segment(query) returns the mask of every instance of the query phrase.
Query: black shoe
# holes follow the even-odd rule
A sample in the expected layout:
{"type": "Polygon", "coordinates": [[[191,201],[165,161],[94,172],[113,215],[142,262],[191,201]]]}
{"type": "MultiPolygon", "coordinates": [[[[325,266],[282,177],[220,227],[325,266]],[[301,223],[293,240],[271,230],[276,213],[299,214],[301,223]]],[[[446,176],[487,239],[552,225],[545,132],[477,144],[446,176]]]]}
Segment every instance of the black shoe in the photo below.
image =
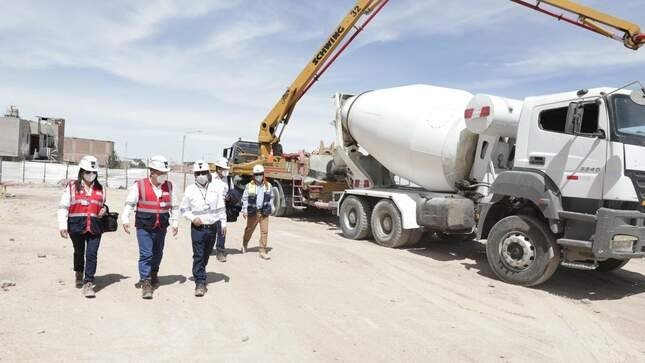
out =
{"type": "Polygon", "coordinates": [[[142,285],[142,298],[145,299],[152,299],[153,295],[153,290],[150,278],[145,280],[143,280],[142,285]]]}
{"type": "Polygon", "coordinates": [[[207,290],[205,283],[197,283],[196,286],[195,291],[195,295],[196,297],[200,297],[204,296],[207,290]]]}
{"type": "Polygon", "coordinates": [[[227,258],[225,253],[221,251],[218,251],[216,257],[218,261],[222,262],[226,262],[227,258]]]}

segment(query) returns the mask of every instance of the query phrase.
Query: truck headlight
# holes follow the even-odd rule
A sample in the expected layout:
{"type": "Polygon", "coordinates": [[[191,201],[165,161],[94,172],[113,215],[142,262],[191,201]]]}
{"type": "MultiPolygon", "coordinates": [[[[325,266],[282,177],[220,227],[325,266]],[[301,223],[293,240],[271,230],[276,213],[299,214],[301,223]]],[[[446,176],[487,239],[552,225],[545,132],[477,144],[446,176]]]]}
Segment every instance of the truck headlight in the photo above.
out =
{"type": "Polygon", "coordinates": [[[636,241],[638,241],[637,237],[629,235],[617,234],[619,235],[614,235],[612,239],[610,244],[610,248],[615,252],[625,252],[629,253],[633,252],[633,246],[636,241]]]}

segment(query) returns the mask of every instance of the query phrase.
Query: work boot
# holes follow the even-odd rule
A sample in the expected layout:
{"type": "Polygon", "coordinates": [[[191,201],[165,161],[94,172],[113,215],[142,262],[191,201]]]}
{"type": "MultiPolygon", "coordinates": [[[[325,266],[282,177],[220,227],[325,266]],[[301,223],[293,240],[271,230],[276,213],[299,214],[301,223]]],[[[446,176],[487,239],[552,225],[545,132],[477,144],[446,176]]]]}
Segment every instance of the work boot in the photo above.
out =
{"type": "Polygon", "coordinates": [[[83,295],[87,298],[93,298],[95,297],[95,293],[92,282],[86,282],[83,286],[83,295]]]}
{"type": "Polygon", "coordinates": [[[248,244],[248,240],[247,242],[243,242],[242,249],[241,248],[241,253],[244,254],[247,252],[248,244]]]}
{"type": "Polygon", "coordinates": [[[196,297],[200,297],[204,296],[207,290],[206,287],[205,283],[197,283],[196,286],[195,291],[195,295],[196,297]]]}
{"type": "Polygon", "coordinates": [[[156,289],[157,287],[158,289],[159,285],[158,271],[151,271],[151,279],[150,279],[152,287],[156,289]]]}
{"type": "Polygon", "coordinates": [[[77,271],[75,271],[75,284],[76,288],[82,288],[83,286],[83,282],[84,276],[83,272],[77,271]]]}
{"type": "Polygon", "coordinates": [[[150,278],[142,281],[142,298],[145,299],[152,299],[153,295],[153,290],[150,278]]]}
{"type": "Polygon", "coordinates": [[[226,262],[227,258],[226,259],[226,254],[222,251],[218,251],[216,257],[218,261],[222,262],[226,262]]]}
{"type": "Polygon", "coordinates": [[[267,249],[260,249],[259,254],[259,256],[261,259],[268,260],[271,258],[266,250],[267,249]]]}

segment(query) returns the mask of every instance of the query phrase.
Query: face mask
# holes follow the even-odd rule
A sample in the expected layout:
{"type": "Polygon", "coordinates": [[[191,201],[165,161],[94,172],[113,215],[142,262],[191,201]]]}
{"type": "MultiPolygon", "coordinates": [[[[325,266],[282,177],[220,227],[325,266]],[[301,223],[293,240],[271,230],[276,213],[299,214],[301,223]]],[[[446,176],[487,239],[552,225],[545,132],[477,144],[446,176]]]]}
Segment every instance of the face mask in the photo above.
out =
{"type": "Polygon", "coordinates": [[[258,175],[254,176],[254,178],[257,183],[262,183],[262,182],[264,178],[264,176],[262,175],[258,175]]]}
{"type": "Polygon", "coordinates": [[[222,178],[224,178],[228,176],[229,175],[229,171],[227,170],[222,170],[218,172],[218,175],[222,178]]]}
{"type": "Polygon", "coordinates": [[[208,175],[199,175],[195,178],[197,183],[201,185],[205,185],[208,181],[208,175]]]}
{"type": "Polygon", "coordinates": [[[168,178],[166,174],[162,174],[164,175],[157,175],[157,182],[161,184],[163,184],[166,180],[167,182],[168,178]]]}
{"type": "Polygon", "coordinates": [[[93,182],[96,178],[96,174],[92,173],[84,173],[83,175],[83,179],[87,182],[89,183],[93,182]]]}

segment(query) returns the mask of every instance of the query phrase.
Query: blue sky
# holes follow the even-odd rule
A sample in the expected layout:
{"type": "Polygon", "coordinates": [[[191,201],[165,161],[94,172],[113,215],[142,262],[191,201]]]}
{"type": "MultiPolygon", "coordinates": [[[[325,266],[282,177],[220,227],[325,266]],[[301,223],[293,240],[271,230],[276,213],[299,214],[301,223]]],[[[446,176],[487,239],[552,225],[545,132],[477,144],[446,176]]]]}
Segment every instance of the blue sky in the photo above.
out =
{"type": "MultiPolygon", "coordinates": [[[[261,120],[355,1],[347,0],[307,1],[283,0],[249,0],[47,1],[19,1],[5,2],[0,27],[0,106],[16,105],[25,119],[38,115],[67,118],[67,135],[114,140],[121,155],[127,141],[129,157],[144,157],[160,153],[178,161],[183,132],[200,129],[205,134],[188,136],[186,159],[215,158],[238,137],[255,140],[261,120]]],[[[320,140],[333,141],[331,96],[337,91],[348,93],[407,84],[425,83],[518,98],[533,95],[601,86],[619,86],[635,79],[645,80],[645,49],[636,52],[623,48],[622,44],[557,21],[504,0],[463,0],[441,1],[391,0],[360,37],[300,102],[283,137],[284,151],[315,148],[320,140]]],[[[580,1],[645,27],[642,0],[606,1],[580,1]]]]}

